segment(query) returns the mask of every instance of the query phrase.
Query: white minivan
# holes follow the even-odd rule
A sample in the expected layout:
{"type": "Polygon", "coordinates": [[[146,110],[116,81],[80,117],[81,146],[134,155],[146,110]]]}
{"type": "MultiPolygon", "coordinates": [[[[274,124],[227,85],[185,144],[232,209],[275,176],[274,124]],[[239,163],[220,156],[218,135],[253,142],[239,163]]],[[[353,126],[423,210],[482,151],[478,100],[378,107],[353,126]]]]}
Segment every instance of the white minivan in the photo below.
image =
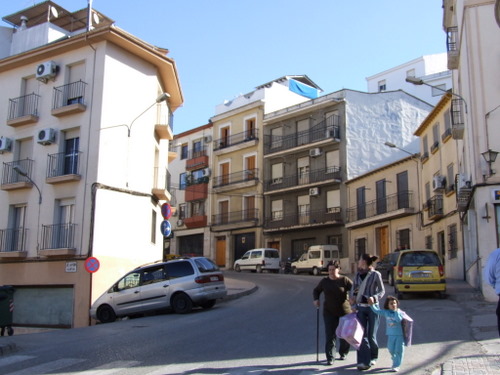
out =
{"type": "Polygon", "coordinates": [[[313,245],[308,248],[307,252],[303,254],[299,259],[291,264],[292,273],[297,274],[303,272],[311,273],[314,275],[320,275],[322,271],[327,271],[327,266],[329,262],[336,260],[340,260],[339,256],[340,256],[338,248],[336,245],[313,245]]]}
{"type": "Polygon", "coordinates": [[[262,271],[266,270],[277,273],[280,269],[280,265],[279,250],[272,248],[259,248],[257,249],[253,249],[248,251],[243,255],[241,259],[236,260],[234,264],[234,270],[238,272],[242,270],[248,270],[255,271],[260,274],[262,271]]]}

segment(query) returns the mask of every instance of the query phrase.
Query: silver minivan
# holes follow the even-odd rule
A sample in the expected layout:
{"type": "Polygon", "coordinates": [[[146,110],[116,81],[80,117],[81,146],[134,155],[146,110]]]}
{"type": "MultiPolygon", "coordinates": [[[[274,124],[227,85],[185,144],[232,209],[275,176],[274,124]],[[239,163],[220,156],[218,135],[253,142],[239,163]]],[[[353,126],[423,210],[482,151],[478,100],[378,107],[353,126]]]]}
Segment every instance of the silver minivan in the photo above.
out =
{"type": "Polygon", "coordinates": [[[256,248],[248,251],[243,255],[241,259],[236,260],[234,264],[234,270],[238,272],[242,270],[246,270],[257,271],[255,272],[260,273],[265,270],[277,273],[280,269],[280,265],[279,250],[272,248],[256,248]]]}
{"type": "Polygon", "coordinates": [[[207,309],[213,307],[218,299],[225,297],[227,293],[224,281],[224,277],[215,263],[206,257],[193,257],[176,259],[166,262],[156,263],[138,267],[121,278],[115,283],[92,304],[90,311],[91,317],[103,323],[115,321],[117,317],[120,317],[164,309],[171,308],[177,313],[189,313],[195,305],[207,309]]]}

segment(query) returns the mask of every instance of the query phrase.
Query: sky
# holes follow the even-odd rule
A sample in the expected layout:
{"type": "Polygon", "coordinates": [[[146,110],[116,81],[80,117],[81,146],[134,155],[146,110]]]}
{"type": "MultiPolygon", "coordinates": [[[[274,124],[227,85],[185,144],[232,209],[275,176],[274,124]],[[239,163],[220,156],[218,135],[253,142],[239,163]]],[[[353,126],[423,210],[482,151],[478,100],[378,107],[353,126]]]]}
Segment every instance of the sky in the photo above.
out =
{"type": "MultiPolygon", "coordinates": [[[[175,60],[185,104],[175,111],[174,135],[206,124],[215,115],[215,106],[240,95],[253,91],[255,87],[286,75],[306,75],[323,89],[323,95],[345,88],[363,91],[368,90],[365,78],[425,55],[446,52],[446,35],[442,27],[442,0],[92,0],[93,7],[115,21],[115,25],[149,43],[169,50],[168,56],[175,60]]],[[[42,1],[40,0],[0,0],[0,16],[4,17],[42,1]]],[[[52,0],[67,10],[72,12],[88,6],[88,0],[52,0]]],[[[10,27],[7,23],[0,21],[1,26],[10,27]]]]}

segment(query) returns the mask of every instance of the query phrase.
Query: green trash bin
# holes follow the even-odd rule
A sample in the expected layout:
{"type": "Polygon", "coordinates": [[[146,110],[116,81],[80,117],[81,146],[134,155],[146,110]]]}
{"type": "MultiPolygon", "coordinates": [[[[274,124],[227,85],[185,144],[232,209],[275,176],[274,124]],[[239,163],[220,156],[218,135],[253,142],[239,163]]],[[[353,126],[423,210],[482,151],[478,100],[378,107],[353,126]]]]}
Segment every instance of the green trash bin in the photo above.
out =
{"type": "Polygon", "coordinates": [[[12,327],[13,313],[14,304],[13,303],[13,297],[15,289],[11,286],[0,286],[0,335],[4,336],[6,330],[9,336],[12,336],[14,332],[12,327]]]}

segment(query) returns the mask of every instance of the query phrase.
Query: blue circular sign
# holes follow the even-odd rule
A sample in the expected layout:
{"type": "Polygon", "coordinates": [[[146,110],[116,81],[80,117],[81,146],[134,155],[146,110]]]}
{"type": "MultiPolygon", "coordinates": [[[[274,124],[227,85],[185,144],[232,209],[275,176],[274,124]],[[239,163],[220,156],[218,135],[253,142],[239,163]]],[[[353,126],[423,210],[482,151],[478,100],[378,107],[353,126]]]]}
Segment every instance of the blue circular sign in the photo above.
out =
{"type": "Polygon", "coordinates": [[[164,220],[161,224],[161,230],[162,234],[166,237],[170,236],[172,229],[170,222],[169,222],[166,220],[164,220]]]}

